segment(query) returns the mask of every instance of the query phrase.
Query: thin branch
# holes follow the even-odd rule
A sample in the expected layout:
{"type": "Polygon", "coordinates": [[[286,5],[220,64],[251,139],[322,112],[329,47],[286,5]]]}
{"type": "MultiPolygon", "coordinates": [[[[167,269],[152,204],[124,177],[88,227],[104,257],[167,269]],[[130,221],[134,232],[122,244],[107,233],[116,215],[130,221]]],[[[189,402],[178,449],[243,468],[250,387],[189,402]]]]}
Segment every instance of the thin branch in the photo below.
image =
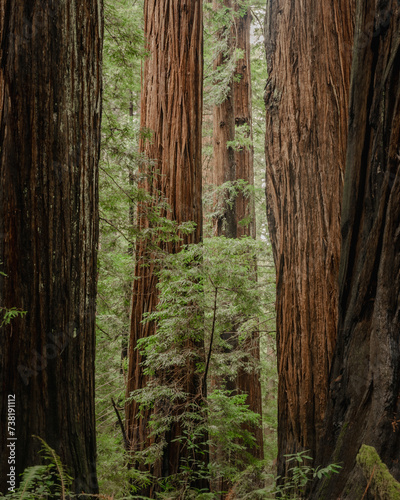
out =
{"type": "Polygon", "coordinates": [[[113,398],[111,396],[111,401],[118,419],[119,426],[120,426],[124,442],[124,447],[127,452],[129,449],[129,441],[126,435],[125,429],[120,415],[119,411],[113,398]]]}
{"type": "Polygon", "coordinates": [[[368,482],[367,486],[361,499],[362,500],[364,499],[370,486],[371,482],[375,472],[376,465],[374,465],[373,469],[368,482]]]}
{"type": "Polygon", "coordinates": [[[135,200],[123,189],[107,171],[102,167],[100,167],[100,171],[101,170],[109,177],[122,193],[124,193],[127,198],[133,203],[135,203],[135,200]]]}
{"type": "Polygon", "coordinates": [[[108,224],[116,230],[130,245],[134,245],[134,242],[130,240],[124,235],[122,231],[111,222],[105,218],[103,217],[99,217],[99,220],[106,222],[108,224]]]}
{"type": "Polygon", "coordinates": [[[203,396],[206,396],[207,390],[207,377],[210,361],[214,336],[216,319],[217,301],[218,292],[218,288],[216,286],[215,290],[214,299],[214,306],[213,317],[211,333],[209,349],[205,370],[203,378],[203,383],[202,385],[204,389],[203,394],[203,396]]]}

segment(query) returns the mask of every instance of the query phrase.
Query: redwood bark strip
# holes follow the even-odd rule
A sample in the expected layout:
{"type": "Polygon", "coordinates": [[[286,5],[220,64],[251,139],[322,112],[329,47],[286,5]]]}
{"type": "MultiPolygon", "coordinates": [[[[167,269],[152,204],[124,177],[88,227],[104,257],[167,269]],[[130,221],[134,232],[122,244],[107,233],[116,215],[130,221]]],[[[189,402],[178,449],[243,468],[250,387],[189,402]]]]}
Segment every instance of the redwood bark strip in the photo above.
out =
{"type": "MultiPolygon", "coordinates": [[[[1,269],[7,276],[0,276],[0,306],[28,311],[26,315],[2,327],[0,338],[0,373],[1,389],[0,412],[0,442],[3,450],[7,439],[7,395],[16,394],[16,479],[25,468],[38,463],[41,444],[31,436],[38,435],[57,452],[73,476],[75,492],[97,493],[94,400],[95,309],[97,244],[98,238],[98,168],[100,133],[102,26],[102,4],[100,0],[57,2],[34,0],[16,2],[0,0],[0,255],[1,269]]],[[[0,490],[7,493],[7,453],[2,453],[0,464],[0,490]]]]}
{"type": "MultiPolygon", "coordinates": [[[[234,183],[240,180],[246,181],[250,186],[254,186],[253,157],[253,148],[246,145],[234,148],[227,143],[235,141],[236,130],[245,127],[244,135],[252,139],[251,86],[250,59],[250,32],[251,20],[250,9],[243,15],[239,15],[241,2],[226,0],[222,4],[216,0],[213,4],[214,9],[227,8],[232,10],[232,26],[222,28],[221,37],[228,36],[227,54],[221,53],[215,61],[215,69],[226,62],[228,57],[233,57],[234,49],[241,49],[242,57],[237,60],[234,77],[231,79],[226,98],[221,104],[214,107],[213,127],[214,173],[214,185],[219,186],[227,182],[234,183]],[[230,29],[229,35],[223,32],[230,29]]],[[[229,238],[248,236],[255,237],[254,197],[248,198],[240,192],[230,204],[224,201],[223,210],[215,222],[215,234],[219,236],[223,235],[229,238]],[[240,224],[245,218],[248,224],[240,224]]],[[[226,389],[248,395],[247,403],[252,411],[262,415],[260,374],[255,370],[251,372],[240,370],[235,381],[225,381],[226,389]]],[[[250,360],[259,359],[259,334],[255,331],[243,347],[249,354],[250,360]]],[[[263,458],[263,436],[261,427],[247,429],[255,435],[257,445],[248,451],[258,458],[263,458]]],[[[234,350],[238,348],[236,334],[223,334],[234,350]]],[[[222,477],[216,486],[217,490],[228,490],[232,485],[222,477]]],[[[223,454],[223,450],[218,450],[216,459],[223,454]]]]}
{"type": "Polygon", "coordinates": [[[400,479],[399,449],[400,443],[400,379],[399,375],[400,357],[399,335],[400,327],[400,159],[399,155],[400,133],[400,42],[398,34],[400,29],[400,8],[398,2],[390,0],[379,2],[369,1],[357,1],[355,37],[351,78],[348,141],[342,215],[342,248],[339,277],[340,292],[338,338],[330,381],[330,397],[327,409],[326,429],[319,447],[318,463],[340,462],[343,467],[341,474],[324,485],[317,484],[312,498],[332,498],[357,499],[358,489],[365,491],[366,481],[360,468],[356,466],[356,456],[362,444],[373,446],[394,477],[400,479]]]}
{"type": "MultiPolygon", "coordinates": [[[[127,393],[145,386],[147,382],[141,366],[142,357],[136,349],[137,341],[154,333],[154,324],[142,324],[143,313],[154,311],[157,305],[156,278],[154,274],[154,243],[170,253],[179,251],[182,244],[197,243],[202,240],[202,202],[201,185],[202,181],[201,148],[203,58],[202,0],[146,0],[144,8],[145,20],[145,32],[149,54],[144,66],[141,109],[141,127],[152,132],[151,140],[141,140],[140,149],[154,164],[150,166],[142,164],[142,186],[155,200],[139,204],[138,218],[141,229],[155,228],[151,218],[151,209],[164,199],[171,209],[162,211],[163,216],[178,223],[192,221],[196,223],[196,230],[189,235],[182,234],[182,243],[160,244],[155,238],[151,241],[139,240],[136,250],[137,260],[133,296],[129,367],[127,393]]],[[[134,400],[126,406],[126,425],[132,451],[141,451],[149,445],[147,424],[152,413],[147,412],[137,420],[138,404],[134,400]]],[[[168,438],[168,445],[164,452],[164,458],[154,469],[158,477],[178,473],[179,466],[187,451],[181,448],[178,442],[172,442],[179,434],[180,430],[176,426],[168,438]]],[[[199,378],[190,369],[186,375],[186,389],[194,397],[199,394],[199,378]]]]}
{"type": "MultiPolygon", "coordinates": [[[[236,129],[235,136],[239,133],[248,139],[252,140],[252,99],[250,50],[251,14],[250,7],[243,13],[242,1],[234,0],[235,21],[231,29],[235,47],[242,51],[242,57],[238,58],[236,65],[235,76],[233,84],[233,98],[234,120],[236,129]]],[[[255,210],[255,203],[254,196],[247,196],[243,193],[239,193],[235,201],[235,211],[236,237],[248,236],[255,239],[256,235],[255,210]]],[[[262,406],[261,385],[259,372],[255,370],[250,372],[242,369],[238,374],[237,383],[237,390],[248,395],[246,402],[250,410],[262,416],[262,406]]],[[[235,180],[243,179],[250,186],[254,186],[254,162],[253,145],[237,145],[234,153],[235,167],[235,180]]],[[[246,340],[244,348],[249,355],[249,360],[260,360],[260,340],[258,331],[253,331],[250,339],[246,340]]],[[[256,457],[262,459],[264,455],[263,446],[263,434],[262,427],[248,429],[255,434],[256,446],[249,450],[256,457]]],[[[256,268],[252,276],[256,276],[256,268]]]]}
{"type": "Polygon", "coordinates": [[[280,0],[268,0],[266,16],[266,50],[269,76],[267,82],[265,97],[267,115],[266,134],[266,187],[268,224],[277,272],[277,346],[279,379],[278,400],[278,474],[285,475],[284,455],[307,449],[315,456],[317,441],[320,435],[328,395],[327,384],[336,336],[338,301],[337,283],[340,245],[340,212],[345,156],[350,64],[353,33],[353,1],[337,0],[330,2],[307,0],[303,2],[280,0]]]}
{"type": "MultiPolygon", "coordinates": [[[[228,146],[228,142],[233,142],[235,137],[234,109],[233,94],[233,79],[231,79],[225,100],[218,105],[215,105],[213,111],[213,183],[216,187],[229,182],[233,183],[236,179],[235,154],[234,150],[232,146],[228,146]]],[[[214,234],[217,236],[236,237],[236,201],[235,199],[230,207],[224,200],[221,204],[221,199],[230,195],[226,192],[216,196],[216,202],[221,212],[216,218],[214,222],[214,234]]],[[[230,27],[224,25],[219,34],[219,38],[227,37],[227,41],[226,54],[220,52],[214,62],[214,70],[226,63],[229,57],[232,57],[233,43],[230,27]],[[226,32],[229,28],[229,34],[226,32]]],[[[232,9],[232,0],[224,0],[222,7],[220,0],[213,0],[213,9],[216,11],[222,8],[232,9]]]]}
{"type": "MultiPolygon", "coordinates": [[[[235,16],[235,21],[231,28],[234,47],[242,52],[242,57],[237,59],[233,85],[233,101],[235,130],[235,136],[242,135],[247,139],[252,140],[252,104],[251,73],[250,52],[251,12],[249,7],[244,14],[241,0],[234,0],[233,5],[235,16]]],[[[254,197],[248,197],[240,192],[235,201],[236,216],[236,237],[249,236],[255,239],[256,235],[254,197]],[[247,224],[239,224],[246,219],[247,224]]],[[[237,144],[234,152],[235,168],[235,180],[244,179],[250,186],[254,186],[253,146],[237,144]]]]}

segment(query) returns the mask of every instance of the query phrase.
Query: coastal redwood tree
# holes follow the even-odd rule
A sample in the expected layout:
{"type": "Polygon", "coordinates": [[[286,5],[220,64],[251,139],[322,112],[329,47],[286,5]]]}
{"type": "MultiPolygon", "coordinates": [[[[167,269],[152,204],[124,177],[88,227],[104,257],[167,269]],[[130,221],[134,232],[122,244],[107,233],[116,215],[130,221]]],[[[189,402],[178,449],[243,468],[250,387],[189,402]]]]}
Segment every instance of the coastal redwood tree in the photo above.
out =
{"type": "MultiPolygon", "coordinates": [[[[237,182],[243,181],[254,187],[251,109],[250,37],[251,16],[249,7],[243,10],[243,2],[235,0],[213,0],[213,11],[223,10],[229,13],[228,22],[219,29],[220,44],[225,48],[219,52],[214,62],[214,70],[228,64],[230,59],[240,52],[223,101],[213,107],[213,182],[216,187],[226,183],[230,186],[216,196],[217,214],[214,220],[214,235],[230,238],[238,238],[242,236],[250,236],[255,238],[255,220],[254,197],[245,196],[241,190],[232,197],[230,191],[237,182]]],[[[246,402],[251,410],[261,415],[262,411],[260,378],[258,370],[240,369],[236,379],[224,379],[225,388],[236,393],[244,393],[248,395],[246,402]]],[[[240,348],[249,354],[248,363],[259,360],[259,335],[256,329],[240,348]]],[[[263,435],[261,426],[247,429],[254,434],[257,445],[248,450],[256,458],[263,458],[263,435]]],[[[234,350],[239,348],[236,332],[227,332],[222,335],[234,350]]],[[[214,490],[227,491],[232,483],[221,477],[214,485],[214,490]]],[[[216,459],[227,460],[222,449],[216,451],[216,459]]],[[[219,381],[213,381],[218,385],[219,381]]]]}
{"type": "Polygon", "coordinates": [[[265,35],[268,75],[265,97],[266,109],[266,187],[268,224],[276,268],[277,354],[279,380],[278,397],[278,474],[284,476],[286,472],[284,455],[307,449],[315,457],[317,440],[320,436],[328,394],[328,379],[336,336],[338,309],[338,289],[337,285],[340,245],[340,214],[347,134],[347,118],[350,65],[353,34],[353,2],[348,0],[335,0],[331,2],[268,0],[265,24],[265,35]]]}
{"type": "MultiPolygon", "coordinates": [[[[251,13],[249,7],[244,8],[241,0],[225,0],[222,4],[218,0],[214,0],[213,9],[223,8],[232,10],[232,22],[230,27],[223,27],[220,37],[226,37],[226,53],[220,53],[215,62],[215,67],[223,65],[228,57],[234,57],[234,50],[238,48],[240,52],[225,100],[218,105],[214,106],[213,129],[214,175],[214,185],[219,186],[227,182],[234,184],[242,180],[254,187],[252,134],[250,44],[251,13]],[[229,33],[223,33],[229,29],[229,33]]],[[[244,236],[256,237],[254,197],[245,195],[241,190],[231,202],[224,202],[223,211],[217,219],[215,225],[215,233],[219,236],[223,235],[229,238],[237,238],[244,236]]],[[[227,388],[248,394],[247,404],[251,410],[261,415],[261,386],[258,372],[240,370],[237,380],[227,388]]],[[[252,360],[259,360],[259,333],[254,331],[251,339],[247,341],[244,347],[249,353],[252,360]]],[[[254,429],[257,447],[251,450],[253,455],[259,458],[263,458],[263,439],[262,428],[254,429]]]]}
{"type": "MultiPolygon", "coordinates": [[[[243,2],[239,0],[235,0],[232,5],[235,13],[234,22],[231,28],[231,35],[235,48],[240,50],[241,54],[236,63],[233,85],[233,101],[235,132],[235,148],[234,152],[235,180],[243,180],[250,186],[254,186],[254,176],[252,136],[252,103],[250,54],[251,12],[250,7],[245,8],[243,2]]],[[[256,238],[255,204],[253,195],[246,194],[242,191],[238,193],[234,205],[234,214],[237,238],[244,236],[256,238]]],[[[262,414],[262,403],[260,378],[257,370],[250,371],[241,369],[238,375],[237,384],[237,391],[248,394],[247,404],[251,410],[260,415],[262,414]]],[[[251,338],[247,339],[244,347],[249,354],[249,360],[260,360],[260,352],[259,331],[253,330],[251,338]]],[[[263,432],[261,427],[252,430],[255,435],[257,446],[251,450],[254,457],[263,458],[263,432]]]]}
{"type": "MultiPolygon", "coordinates": [[[[235,140],[235,122],[233,94],[233,77],[229,82],[224,101],[213,106],[213,183],[216,187],[226,183],[232,183],[236,180],[235,157],[235,152],[232,144],[227,144],[235,140]]],[[[229,238],[235,238],[237,233],[237,223],[235,215],[235,209],[236,199],[230,204],[224,200],[230,196],[226,189],[225,192],[215,197],[218,208],[218,215],[214,221],[214,233],[217,237],[223,235],[229,238]]],[[[230,25],[225,25],[220,28],[218,35],[219,40],[224,49],[218,52],[217,56],[214,61],[214,70],[224,65],[233,55],[232,31],[230,25]]],[[[216,12],[221,9],[232,10],[232,0],[213,0],[213,10],[216,12]]]]}
{"type": "Polygon", "coordinates": [[[12,485],[6,481],[11,466],[15,466],[16,484],[25,467],[40,463],[38,436],[56,451],[74,479],[74,492],[97,493],[94,393],[96,267],[98,232],[97,185],[100,136],[102,28],[102,5],[100,0],[53,2],[46,0],[0,0],[0,11],[0,284],[1,331],[0,340],[0,439],[2,451],[0,462],[0,490],[6,494],[12,485]],[[6,446],[16,436],[15,464],[10,464],[6,446]],[[13,308],[24,313],[8,322],[6,312],[13,308]],[[7,413],[11,401],[15,401],[14,413],[7,413]]]}
{"type": "MultiPolygon", "coordinates": [[[[154,312],[157,304],[155,266],[156,248],[171,253],[177,252],[185,244],[200,242],[202,237],[202,201],[201,192],[202,174],[201,141],[203,57],[202,0],[146,0],[144,5],[145,33],[149,55],[145,62],[144,67],[141,108],[141,127],[151,133],[151,139],[141,139],[140,149],[149,159],[150,165],[143,163],[141,170],[142,179],[141,186],[151,198],[138,205],[138,218],[140,229],[152,232],[151,236],[138,240],[136,251],[136,265],[132,307],[127,394],[146,386],[148,379],[143,373],[141,353],[136,349],[138,341],[155,333],[154,323],[141,323],[145,313],[154,312]],[[161,210],[162,217],[179,224],[191,221],[197,225],[191,234],[180,233],[181,240],[177,242],[162,242],[156,230],[157,222],[154,213],[155,206],[165,201],[169,207],[161,210]]],[[[164,436],[167,444],[163,451],[163,458],[154,465],[152,472],[158,477],[176,474],[188,454],[187,447],[175,439],[183,434],[177,423],[164,436]]],[[[126,404],[126,429],[132,452],[144,450],[151,442],[147,425],[151,416],[151,411],[143,411],[139,419],[139,405],[134,399],[126,404]]],[[[189,396],[188,404],[196,402],[201,393],[200,376],[193,365],[186,367],[185,373],[175,373],[177,380],[183,377],[183,389],[189,396]]],[[[145,494],[153,493],[148,489],[145,494]]]]}
{"type": "MultiPolygon", "coordinates": [[[[342,245],[339,278],[339,315],[338,336],[332,372],[325,432],[319,448],[318,463],[340,463],[343,471],[322,486],[318,483],[312,498],[336,498],[347,499],[362,498],[371,477],[364,478],[355,458],[362,444],[373,446],[396,479],[400,479],[399,449],[400,445],[400,347],[399,342],[400,320],[400,158],[399,154],[400,134],[400,41],[398,35],[400,28],[400,9],[397,1],[380,2],[359,0],[357,4],[355,35],[351,80],[348,141],[342,215],[342,245]]],[[[378,498],[394,498],[383,494],[378,498]]]]}

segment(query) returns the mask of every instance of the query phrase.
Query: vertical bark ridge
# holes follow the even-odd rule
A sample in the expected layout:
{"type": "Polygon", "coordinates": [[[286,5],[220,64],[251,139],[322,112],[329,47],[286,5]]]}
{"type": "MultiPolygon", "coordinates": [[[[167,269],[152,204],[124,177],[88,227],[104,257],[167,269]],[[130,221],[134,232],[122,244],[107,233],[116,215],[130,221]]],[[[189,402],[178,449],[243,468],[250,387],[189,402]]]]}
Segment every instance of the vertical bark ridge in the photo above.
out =
{"type": "MultiPolygon", "coordinates": [[[[0,5],[1,42],[0,53],[0,253],[1,270],[8,276],[0,276],[0,306],[26,311],[26,315],[2,327],[0,339],[1,421],[1,443],[7,438],[7,394],[15,394],[17,440],[16,461],[17,479],[24,468],[38,463],[40,444],[31,435],[38,435],[54,448],[74,478],[74,492],[97,493],[94,397],[95,303],[98,229],[98,195],[97,188],[100,128],[102,28],[102,2],[94,0],[55,3],[45,0],[15,3],[5,0],[0,5]]],[[[0,490],[6,492],[7,455],[2,453],[0,490]]]]}
{"type": "MultiPolygon", "coordinates": [[[[151,212],[158,203],[166,201],[169,208],[161,209],[161,215],[179,224],[192,221],[197,225],[191,234],[182,234],[180,243],[157,241],[157,235],[138,241],[136,249],[137,260],[133,293],[129,367],[127,391],[128,396],[132,391],[145,387],[148,382],[143,373],[141,353],[136,349],[138,340],[147,337],[155,332],[155,325],[147,323],[142,325],[143,313],[155,311],[157,303],[157,295],[155,271],[156,246],[169,253],[177,252],[183,244],[198,243],[202,238],[202,205],[201,144],[203,55],[202,50],[202,0],[169,0],[162,2],[147,0],[144,7],[145,27],[149,56],[144,65],[141,110],[141,127],[152,132],[149,140],[141,139],[140,149],[150,161],[150,166],[144,162],[141,169],[141,186],[153,199],[140,203],[138,207],[138,218],[140,229],[154,229],[155,225],[151,212]]],[[[133,400],[126,406],[126,425],[132,451],[143,451],[150,443],[147,425],[152,413],[148,411],[138,419],[139,405],[133,400]]],[[[187,450],[182,448],[179,442],[172,442],[182,431],[175,425],[166,437],[167,445],[163,453],[163,459],[151,469],[160,477],[177,473],[181,464],[181,459],[187,457],[187,450]]],[[[191,368],[186,375],[185,387],[192,398],[198,397],[200,389],[197,376],[191,368]]],[[[148,488],[144,494],[154,494],[148,488]]]]}
{"type": "Polygon", "coordinates": [[[336,336],[338,297],[337,283],[340,245],[340,212],[345,156],[350,63],[353,31],[353,2],[337,0],[331,3],[308,0],[304,2],[267,1],[266,24],[266,46],[268,77],[265,96],[267,115],[266,142],[266,178],[267,214],[277,273],[277,343],[279,383],[278,396],[279,429],[278,434],[278,474],[285,475],[284,455],[307,449],[315,456],[327,399],[327,383],[336,336]]]}
{"type": "Polygon", "coordinates": [[[342,248],[339,275],[339,313],[338,338],[330,381],[330,397],[327,409],[326,428],[318,453],[319,463],[341,462],[343,467],[340,475],[322,485],[318,482],[311,498],[356,498],[365,491],[368,478],[364,478],[361,470],[356,464],[356,456],[362,444],[373,446],[394,477],[399,481],[400,475],[398,452],[400,441],[398,423],[400,419],[399,349],[400,307],[400,164],[398,150],[400,135],[400,102],[399,81],[400,43],[398,35],[400,24],[400,8],[396,1],[378,3],[357,1],[355,37],[351,77],[348,140],[342,214],[342,248]]]}

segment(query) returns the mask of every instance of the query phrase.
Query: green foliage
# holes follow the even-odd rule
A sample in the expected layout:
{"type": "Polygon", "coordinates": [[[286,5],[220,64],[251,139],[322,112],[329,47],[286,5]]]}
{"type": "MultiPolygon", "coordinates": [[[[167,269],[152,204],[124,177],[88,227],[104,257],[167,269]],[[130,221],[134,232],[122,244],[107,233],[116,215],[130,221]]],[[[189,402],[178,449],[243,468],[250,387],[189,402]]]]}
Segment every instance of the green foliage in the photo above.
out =
{"type": "Polygon", "coordinates": [[[138,144],[142,135],[140,129],[140,103],[141,65],[144,54],[143,15],[143,1],[107,0],[104,5],[103,90],[102,142],[99,179],[100,239],[98,258],[97,341],[96,372],[96,408],[99,487],[103,491],[121,497],[125,496],[129,488],[129,475],[126,465],[123,438],[111,400],[112,395],[122,415],[125,395],[126,358],[128,346],[131,292],[134,272],[134,259],[133,252],[138,231],[135,224],[136,204],[144,197],[137,185],[139,166],[142,159],[138,152],[138,144]]]}
{"type": "MultiPolygon", "coordinates": [[[[243,422],[250,428],[259,424],[259,417],[248,409],[244,395],[230,394],[223,383],[211,388],[211,377],[233,381],[239,369],[260,369],[244,353],[243,347],[255,327],[261,332],[263,401],[264,421],[269,437],[264,443],[271,460],[276,456],[276,373],[273,331],[274,299],[273,271],[271,267],[271,249],[266,239],[264,188],[253,188],[240,181],[222,188],[231,200],[240,193],[256,197],[259,234],[265,239],[259,244],[212,239],[201,246],[186,248],[181,255],[164,259],[156,245],[153,250],[160,257],[160,307],[147,321],[157,321],[157,335],[140,346],[147,354],[145,370],[152,377],[147,389],[134,395],[145,408],[163,404],[164,411],[151,421],[151,430],[159,440],[143,454],[143,462],[151,463],[159,456],[164,445],[163,435],[174,420],[179,419],[183,430],[181,438],[190,447],[200,446],[207,440],[211,447],[225,446],[229,452],[225,461],[215,460],[198,472],[214,478],[225,476],[235,481],[245,481],[237,475],[251,460],[244,452],[253,439],[250,431],[244,432],[243,422]],[[209,387],[207,400],[189,403],[182,414],[174,413],[173,408],[187,396],[179,381],[163,380],[162,374],[183,366],[191,360],[195,362],[198,380],[209,387]],[[254,278],[254,260],[258,263],[258,282],[254,278]],[[236,332],[229,343],[225,337],[231,330],[236,332]],[[185,349],[185,341],[191,342],[193,349],[185,349]],[[198,346],[205,341],[205,349],[198,346]]],[[[132,285],[135,265],[134,250],[138,238],[178,242],[180,232],[194,230],[190,222],[181,227],[167,219],[168,203],[160,198],[156,207],[148,194],[137,187],[142,175],[158,175],[149,159],[138,154],[139,140],[151,139],[151,131],[140,129],[140,77],[145,45],[143,35],[143,1],[107,0],[105,4],[105,37],[104,41],[102,151],[100,167],[100,231],[97,321],[96,400],[99,485],[102,492],[122,498],[155,479],[138,470],[127,469],[123,438],[110,398],[114,398],[123,418],[132,285]],[[147,216],[151,226],[141,233],[137,226],[136,213],[140,201],[152,207],[147,216]],[[149,174],[138,173],[142,171],[149,167],[149,174]]],[[[249,2],[245,0],[239,14],[228,9],[215,11],[205,1],[205,61],[204,106],[206,115],[212,112],[212,106],[224,100],[234,77],[236,61],[243,55],[237,48],[229,49],[228,34],[235,15],[244,15],[248,3],[261,19],[260,9],[265,7],[260,0],[249,2]],[[215,69],[214,59],[223,54],[223,63],[215,69]]],[[[256,185],[261,186],[264,172],[262,92],[266,75],[260,36],[251,58],[256,68],[253,84],[253,118],[256,185]]],[[[211,493],[189,491],[188,486],[193,463],[184,462],[177,477],[163,480],[161,498],[213,498],[211,493]]],[[[243,138],[237,137],[237,147],[251,147],[251,142],[244,131],[243,138]]],[[[204,142],[204,162],[210,161],[211,149],[204,142]]],[[[205,118],[204,136],[213,136],[205,118]]]]}
{"type": "MultiPolygon", "coordinates": [[[[18,317],[22,317],[28,312],[22,310],[15,307],[8,308],[1,306],[0,307],[0,317],[1,321],[0,324],[0,328],[4,326],[9,324],[14,318],[18,317]]],[[[0,276],[7,278],[7,274],[1,271],[0,272],[0,276]]],[[[1,262],[0,262],[1,265],[3,263],[1,262]]]]}
{"type": "Polygon", "coordinates": [[[64,500],[67,496],[71,496],[70,488],[72,484],[72,479],[68,474],[60,458],[52,448],[40,437],[33,436],[42,443],[41,455],[47,463],[44,465],[38,465],[29,467],[23,472],[19,487],[14,491],[0,498],[18,500],[41,500],[45,498],[60,498],[64,500]]]}
{"type": "MultiPolygon", "coordinates": [[[[287,463],[294,465],[288,469],[288,477],[286,477],[275,486],[275,493],[279,494],[279,498],[285,499],[295,499],[303,497],[307,488],[314,479],[328,478],[331,476],[340,472],[341,466],[337,464],[330,464],[323,468],[319,466],[315,468],[308,464],[313,461],[311,456],[307,455],[308,450],[285,456],[287,463]]],[[[276,480],[280,480],[279,476],[276,480]]]]}
{"type": "MultiPolygon", "coordinates": [[[[183,430],[181,438],[188,447],[199,446],[206,438],[215,458],[202,473],[210,477],[232,479],[253,460],[248,451],[255,443],[251,430],[260,424],[260,416],[251,411],[246,404],[246,394],[235,394],[225,388],[225,384],[236,379],[239,370],[250,371],[259,369],[257,361],[249,358],[245,347],[255,330],[269,322],[264,306],[267,296],[269,273],[260,268],[258,282],[256,278],[256,258],[262,256],[264,245],[250,238],[234,239],[219,238],[206,239],[203,245],[189,245],[177,254],[164,256],[160,262],[158,275],[159,303],[156,311],[147,315],[146,321],[154,321],[157,326],[155,335],[140,341],[138,346],[145,358],[145,374],[151,377],[147,387],[130,394],[140,404],[142,409],[157,408],[153,413],[150,425],[155,444],[145,452],[145,462],[151,462],[159,457],[163,447],[163,437],[173,423],[178,421],[183,430]],[[188,403],[182,412],[182,401],[190,401],[190,395],[185,393],[183,381],[165,374],[179,372],[179,367],[192,366],[194,362],[196,367],[196,375],[202,388],[201,403],[188,403]],[[222,459],[218,449],[224,450],[222,459]]],[[[193,469],[190,465],[182,463],[182,474],[193,469]]]]}
{"type": "Polygon", "coordinates": [[[0,324],[0,328],[10,323],[14,318],[19,317],[23,317],[27,312],[28,311],[23,311],[14,307],[10,308],[2,307],[0,307],[0,312],[2,315],[2,319],[0,324]]]}

